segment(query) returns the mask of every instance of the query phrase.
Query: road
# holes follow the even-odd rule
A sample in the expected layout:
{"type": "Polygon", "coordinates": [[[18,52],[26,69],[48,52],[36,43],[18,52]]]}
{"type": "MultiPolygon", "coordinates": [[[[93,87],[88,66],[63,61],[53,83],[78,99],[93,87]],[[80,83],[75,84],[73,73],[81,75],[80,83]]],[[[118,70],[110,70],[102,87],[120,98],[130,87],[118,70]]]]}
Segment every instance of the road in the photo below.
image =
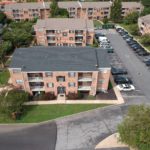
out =
{"type": "Polygon", "coordinates": [[[0,150],[54,150],[57,136],[57,130],[56,123],[54,122],[50,122],[50,123],[35,125],[29,126],[31,125],[0,125],[0,150]]]}

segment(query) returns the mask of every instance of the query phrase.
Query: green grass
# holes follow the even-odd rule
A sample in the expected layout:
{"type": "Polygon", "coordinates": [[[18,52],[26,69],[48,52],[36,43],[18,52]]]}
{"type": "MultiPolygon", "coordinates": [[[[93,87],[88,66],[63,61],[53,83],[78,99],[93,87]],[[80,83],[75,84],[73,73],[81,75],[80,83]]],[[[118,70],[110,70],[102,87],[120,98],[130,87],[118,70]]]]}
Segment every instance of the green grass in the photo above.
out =
{"type": "Polygon", "coordinates": [[[101,22],[100,22],[96,20],[92,21],[94,22],[94,27],[98,27],[102,26],[101,22]]]}
{"type": "Polygon", "coordinates": [[[19,120],[15,121],[10,119],[8,116],[1,114],[0,115],[0,123],[31,123],[40,122],[48,120],[50,120],[65,116],[70,115],[81,112],[89,110],[106,106],[108,106],[108,104],[55,104],[51,105],[42,105],[28,106],[24,106],[26,107],[26,111],[19,120]]]}
{"type": "Polygon", "coordinates": [[[3,72],[0,72],[0,86],[6,85],[8,82],[8,78],[9,80],[10,75],[8,70],[4,70],[3,72]]]}

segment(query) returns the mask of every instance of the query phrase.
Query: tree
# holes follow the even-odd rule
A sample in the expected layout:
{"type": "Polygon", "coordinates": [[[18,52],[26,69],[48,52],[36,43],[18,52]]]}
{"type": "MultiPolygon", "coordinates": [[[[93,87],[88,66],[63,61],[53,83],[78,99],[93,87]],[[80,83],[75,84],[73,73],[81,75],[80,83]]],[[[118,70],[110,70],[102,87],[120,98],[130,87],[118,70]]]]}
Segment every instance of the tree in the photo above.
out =
{"type": "Polygon", "coordinates": [[[57,0],[53,0],[51,4],[50,5],[50,11],[51,9],[50,17],[52,18],[63,17],[63,18],[67,17],[68,19],[69,15],[69,14],[67,10],[62,8],[60,8],[59,9],[57,0]]]}
{"type": "Polygon", "coordinates": [[[131,24],[133,24],[137,23],[139,15],[139,13],[137,12],[133,12],[124,17],[123,22],[128,25],[131,24]]]}
{"type": "Polygon", "coordinates": [[[2,12],[0,12],[0,23],[4,24],[6,17],[6,15],[2,12]]]}
{"type": "Polygon", "coordinates": [[[104,18],[103,21],[104,24],[107,24],[109,20],[107,19],[109,18],[104,18]]]}
{"type": "Polygon", "coordinates": [[[1,48],[2,45],[0,45],[0,62],[2,68],[4,68],[4,64],[6,52],[1,48]]]}
{"type": "Polygon", "coordinates": [[[0,95],[0,108],[1,112],[6,114],[11,115],[13,113],[18,113],[22,112],[23,107],[23,103],[27,101],[28,101],[29,95],[29,94],[23,91],[15,90],[12,90],[8,91],[3,91],[0,95]]]}
{"type": "Polygon", "coordinates": [[[116,23],[117,23],[121,22],[122,18],[121,14],[122,12],[122,7],[121,0],[115,0],[112,5],[111,8],[111,12],[110,16],[111,20],[115,22],[116,23]]]}
{"type": "Polygon", "coordinates": [[[118,126],[118,131],[120,135],[120,140],[124,143],[134,148],[136,148],[140,150],[149,150],[150,146],[150,111],[150,106],[136,105],[135,106],[131,106],[128,111],[127,115],[124,119],[122,123],[118,126]]]}
{"type": "Polygon", "coordinates": [[[13,49],[12,43],[9,41],[3,41],[3,42],[0,47],[2,49],[3,49],[4,52],[5,50],[6,54],[9,54],[13,49]]]}
{"type": "Polygon", "coordinates": [[[142,36],[140,41],[141,41],[142,44],[146,46],[149,46],[150,44],[150,34],[146,34],[142,36]]]}
{"type": "Polygon", "coordinates": [[[143,16],[150,14],[150,7],[144,7],[144,9],[141,13],[140,15],[143,16]]]}
{"type": "Polygon", "coordinates": [[[139,35],[139,28],[137,24],[132,24],[129,26],[129,30],[132,35],[139,35]]]}
{"type": "Polygon", "coordinates": [[[32,22],[28,22],[25,21],[21,22],[14,22],[10,23],[8,27],[4,29],[2,36],[3,40],[7,41],[11,41],[11,43],[12,43],[14,47],[29,46],[32,41],[33,38],[32,33],[32,27],[33,23],[32,22]]]}

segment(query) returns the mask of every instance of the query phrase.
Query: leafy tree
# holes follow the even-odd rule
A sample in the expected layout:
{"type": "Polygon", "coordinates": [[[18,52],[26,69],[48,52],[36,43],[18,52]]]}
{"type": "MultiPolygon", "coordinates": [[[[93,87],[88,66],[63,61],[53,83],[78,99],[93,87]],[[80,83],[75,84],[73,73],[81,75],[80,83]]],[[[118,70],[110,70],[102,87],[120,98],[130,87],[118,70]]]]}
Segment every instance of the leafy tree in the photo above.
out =
{"type": "Polygon", "coordinates": [[[50,3],[50,8],[51,12],[50,17],[54,18],[61,17],[67,17],[68,19],[69,15],[69,14],[67,10],[62,8],[60,8],[59,9],[57,0],[53,0],[51,4],[50,3]]]}
{"type": "Polygon", "coordinates": [[[0,48],[4,50],[3,51],[7,52],[6,53],[6,54],[10,53],[13,49],[12,43],[9,41],[5,41],[1,44],[0,48]]]}
{"type": "Polygon", "coordinates": [[[4,63],[5,59],[6,51],[3,50],[2,45],[0,45],[0,63],[2,68],[4,68],[4,63]]]}
{"type": "Polygon", "coordinates": [[[128,25],[129,24],[133,24],[137,23],[139,15],[139,13],[137,12],[133,12],[124,17],[123,22],[128,25]]]}
{"type": "Polygon", "coordinates": [[[14,47],[29,46],[33,38],[32,34],[33,30],[32,32],[32,27],[33,23],[32,22],[28,22],[25,21],[21,22],[14,22],[10,23],[8,27],[4,29],[2,36],[3,40],[9,41],[12,42],[12,43],[14,47]]]}
{"type": "Polygon", "coordinates": [[[141,41],[142,44],[146,46],[149,46],[150,44],[150,34],[146,34],[142,36],[140,41],[141,41]]]}
{"type": "Polygon", "coordinates": [[[107,19],[109,18],[104,18],[103,21],[104,24],[107,24],[109,20],[107,19]]]}
{"type": "Polygon", "coordinates": [[[132,35],[139,35],[139,28],[137,24],[132,24],[129,26],[129,30],[132,35]]]}
{"type": "Polygon", "coordinates": [[[140,106],[134,105],[136,106],[131,106],[128,111],[127,115],[124,119],[122,123],[118,126],[118,131],[120,135],[120,140],[124,143],[134,148],[136,148],[140,150],[149,150],[150,146],[150,111],[150,107],[148,106],[138,105],[140,106]]]}
{"type": "Polygon", "coordinates": [[[122,18],[121,14],[122,12],[122,7],[121,0],[115,0],[112,5],[111,10],[111,12],[110,17],[112,21],[117,22],[115,23],[121,22],[122,18]]]}
{"type": "Polygon", "coordinates": [[[0,23],[4,24],[6,17],[6,15],[2,12],[0,12],[0,23]]]}
{"type": "Polygon", "coordinates": [[[29,95],[29,94],[23,91],[16,90],[12,90],[10,91],[3,91],[0,95],[0,109],[2,113],[7,113],[5,114],[11,115],[11,113],[18,112],[22,112],[23,107],[23,103],[27,101],[28,101],[29,95]]]}
{"type": "Polygon", "coordinates": [[[145,7],[141,14],[141,16],[144,16],[150,14],[150,7],[145,7]]]}

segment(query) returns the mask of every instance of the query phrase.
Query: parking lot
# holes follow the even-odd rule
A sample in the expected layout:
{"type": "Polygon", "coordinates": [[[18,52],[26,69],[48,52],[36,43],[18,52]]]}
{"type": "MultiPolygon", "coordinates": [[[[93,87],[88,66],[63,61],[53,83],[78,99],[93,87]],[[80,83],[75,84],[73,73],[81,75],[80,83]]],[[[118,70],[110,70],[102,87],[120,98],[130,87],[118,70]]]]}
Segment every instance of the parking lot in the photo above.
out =
{"type": "Polygon", "coordinates": [[[121,92],[124,98],[127,102],[132,102],[130,101],[135,100],[144,102],[148,102],[150,101],[149,96],[150,98],[150,69],[143,63],[143,59],[147,58],[146,57],[140,56],[134,53],[128,45],[124,40],[114,29],[109,29],[111,30],[105,30],[97,31],[106,35],[110,41],[111,44],[114,49],[114,53],[110,53],[108,54],[110,59],[111,66],[115,67],[116,68],[120,68],[127,69],[128,73],[126,76],[130,78],[132,80],[134,87],[135,85],[135,89],[134,91],[126,92],[121,92]]]}

